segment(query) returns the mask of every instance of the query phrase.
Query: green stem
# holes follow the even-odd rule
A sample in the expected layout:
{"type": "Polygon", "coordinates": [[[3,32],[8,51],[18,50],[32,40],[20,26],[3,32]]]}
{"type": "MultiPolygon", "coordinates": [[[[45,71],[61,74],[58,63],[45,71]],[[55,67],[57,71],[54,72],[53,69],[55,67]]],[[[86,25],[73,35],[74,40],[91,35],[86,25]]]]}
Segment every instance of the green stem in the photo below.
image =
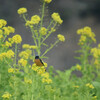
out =
{"type": "Polygon", "coordinates": [[[16,66],[17,58],[17,44],[15,44],[15,64],[16,66]]]}
{"type": "Polygon", "coordinates": [[[43,53],[41,57],[43,57],[46,53],[47,55],[48,51],[50,51],[59,41],[58,39],[55,43],[50,46],[50,48],[49,48],[43,53]]]}
{"type": "Polygon", "coordinates": [[[40,27],[41,28],[43,23],[44,13],[45,5],[45,1],[43,4],[42,10],[42,14],[40,27]]]}
{"type": "MultiPolygon", "coordinates": [[[[50,34],[49,32],[43,40],[42,40],[41,44],[51,35],[51,31],[50,34]]],[[[53,27],[54,29],[56,27],[57,23],[55,23],[53,27]]]]}

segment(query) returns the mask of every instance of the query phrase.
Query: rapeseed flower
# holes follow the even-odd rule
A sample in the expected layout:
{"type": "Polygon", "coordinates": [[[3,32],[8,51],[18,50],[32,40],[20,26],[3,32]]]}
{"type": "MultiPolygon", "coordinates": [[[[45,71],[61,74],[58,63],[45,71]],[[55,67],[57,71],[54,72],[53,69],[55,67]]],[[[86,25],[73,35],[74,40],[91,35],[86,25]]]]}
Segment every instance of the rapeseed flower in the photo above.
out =
{"type": "Polygon", "coordinates": [[[22,40],[21,36],[17,34],[18,35],[13,36],[12,38],[12,42],[18,44],[22,42],[22,40]]]}
{"type": "Polygon", "coordinates": [[[49,3],[53,0],[44,0],[44,2],[49,3]]]}
{"type": "Polygon", "coordinates": [[[30,26],[34,24],[34,22],[32,21],[28,21],[30,20],[26,21],[25,26],[30,26]]]}
{"type": "Polygon", "coordinates": [[[9,68],[8,71],[8,73],[14,73],[14,71],[15,73],[14,68],[9,68]]]}
{"type": "Polygon", "coordinates": [[[78,64],[77,63],[76,68],[79,70],[81,70],[81,66],[78,64]]]}
{"type": "Polygon", "coordinates": [[[1,28],[7,25],[7,21],[3,19],[0,19],[0,28],[1,28]]]}
{"type": "Polygon", "coordinates": [[[37,49],[37,46],[33,45],[32,46],[31,44],[30,49],[37,49]]]}
{"type": "Polygon", "coordinates": [[[27,63],[27,60],[26,60],[22,58],[22,60],[21,58],[18,62],[18,64],[24,67],[26,67],[27,63]]]}
{"type": "Polygon", "coordinates": [[[22,47],[24,49],[29,49],[30,47],[30,45],[28,44],[23,44],[22,47]]]}
{"type": "Polygon", "coordinates": [[[7,99],[8,99],[12,96],[11,95],[9,92],[5,92],[2,96],[2,98],[7,99]]]}
{"type": "Polygon", "coordinates": [[[54,21],[60,24],[64,23],[63,22],[63,20],[61,19],[59,14],[57,13],[53,13],[51,16],[54,21]]]}
{"type": "Polygon", "coordinates": [[[87,82],[86,86],[92,89],[94,89],[94,86],[92,84],[88,83],[87,82]]]}
{"type": "Polygon", "coordinates": [[[8,26],[8,29],[10,33],[14,33],[15,32],[15,28],[14,28],[10,26],[8,26]]]}
{"type": "Polygon", "coordinates": [[[8,47],[12,47],[12,44],[10,42],[6,41],[4,45],[4,46],[8,47]]]}
{"type": "Polygon", "coordinates": [[[31,17],[31,22],[32,20],[33,24],[38,24],[40,21],[40,17],[37,15],[35,15],[31,17]]]}
{"type": "Polygon", "coordinates": [[[41,27],[41,29],[39,31],[40,34],[45,35],[47,34],[47,29],[45,27],[41,27]]]}
{"type": "Polygon", "coordinates": [[[14,57],[14,53],[15,54],[12,50],[8,50],[6,54],[7,59],[8,58],[10,58],[14,57]]]}
{"type": "Polygon", "coordinates": [[[17,11],[18,14],[22,14],[27,13],[27,9],[23,7],[24,8],[19,8],[17,11]]]}
{"type": "Polygon", "coordinates": [[[28,59],[29,58],[29,54],[25,51],[23,51],[19,53],[19,57],[20,57],[24,59],[28,59]]]}
{"type": "Polygon", "coordinates": [[[64,42],[65,41],[65,37],[63,35],[59,34],[57,36],[60,41],[64,42]]]}
{"type": "Polygon", "coordinates": [[[96,42],[96,39],[95,39],[95,34],[92,32],[91,28],[87,26],[81,29],[80,29],[77,30],[77,34],[82,35],[82,37],[81,37],[82,41],[85,41],[86,39],[85,37],[88,37],[91,38],[93,42],[96,42]],[[85,36],[84,39],[83,36],[85,36]],[[83,38],[83,39],[82,38],[83,38]]]}
{"type": "Polygon", "coordinates": [[[26,79],[28,78],[24,77],[24,82],[30,84],[32,84],[32,80],[30,79],[26,79]]]}

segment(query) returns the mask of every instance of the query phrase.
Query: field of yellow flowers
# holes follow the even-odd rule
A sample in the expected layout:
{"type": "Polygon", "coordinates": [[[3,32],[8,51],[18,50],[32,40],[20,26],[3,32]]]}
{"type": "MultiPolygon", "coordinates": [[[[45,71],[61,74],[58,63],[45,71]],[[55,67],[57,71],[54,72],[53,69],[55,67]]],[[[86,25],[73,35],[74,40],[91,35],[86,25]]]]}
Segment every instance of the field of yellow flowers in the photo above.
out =
{"type": "Polygon", "coordinates": [[[22,51],[19,51],[19,46],[21,45],[22,39],[20,35],[19,34],[14,34],[15,30],[12,26],[8,26],[6,20],[2,19],[0,19],[0,100],[100,100],[100,48],[100,44],[98,44],[98,46],[93,48],[91,45],[96,42],[95,35],[90,27],[87,26],[77,30],[77,34],[81,36],[80,37],[78,45],[80,46],[80,50],[76,51],[76,52],[80,54],[80,56],[75,58],[80,61],[80,63],[73,66],[69,69],[64,71],[65,72],[59,71],[57,69],[56,73],[52,73],[54,72],[53,66],[48,66],[47,62],[42,62],[45,64],[42,66],[37,66],[34,62],[34,61],[36,54],[41,58],[47,59],[46,55],[57,43],[65,41],[65,37],[63,35],[59,34],[58,34],[55,42],[49,45],[46,44],[45,41],[52,33],[56,31],[56,27],[57,27],[64,22],[63,21],[58,13],[54,12],[51,16],[50,22],[48,26],[44,26],[44,21],[45,13],[46,6],[53,0],[43,0],[41,1],[43,5],[41,9],[42,14],[40,15],[34,15],[29,19],[28,20],[27,13],[28,12],[26,8],[19,8],[17,12],[25,21],[25,27],[29,28],[32,34],[33,41],[34,45],[24,44],[22,46],[22,51]],[[76,75],[72,74],[72,72],[77,70],[82,73],[82,77],[77,77],[76,75]],[[41,52],[41,47],[45,47],[47,49],[43,51],[45,52],[41,52]],[[13,37],[9,37],[10,34],[13,34],[13,37]],[[49,67],[48,71],[46,68],[49,67]]]}

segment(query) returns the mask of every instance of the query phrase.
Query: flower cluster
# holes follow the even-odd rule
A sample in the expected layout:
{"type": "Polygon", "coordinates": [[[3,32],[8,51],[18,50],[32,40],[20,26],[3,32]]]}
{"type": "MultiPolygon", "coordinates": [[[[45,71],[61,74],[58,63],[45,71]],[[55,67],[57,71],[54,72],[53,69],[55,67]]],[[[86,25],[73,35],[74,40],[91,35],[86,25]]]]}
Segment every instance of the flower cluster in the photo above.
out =
{"type": "Polygon", "coordinates": [[[7,22],[3,19],[0,19],[0,28],[4,27],[5,25],[6,27],[7,22]]]}
{"type": "Polygon", "coordinates": [[[61,19],[59,14],[57,13],[53,13],[51,16],[54,21],[60,24],[64,23],[63,22],[63,20],[61,19]]]}
{"type": "Polygon", "coordinates": [[[81,67],[78,63],[76,66],[76,69],[81,70],[81,67]]]}
{"type": "Polygon", "coordinates": [[[16,35],[12,37],[12,42],[18,44],[22,42],[22,39],[20,35],[16,34],[16,35]]]}
{"type": "Polygon", "coordinates": [[[18,9],[17,13],[20,14],[22,14],[27,13],[27,9],[25,8],[22,8],[18,9]]]}
{"type": "Polygon", "coordinates": [[[48,83],[48,84],[52,83],[52,81],[49,77],[49,73],[47,72],[45,72],[45,67],[47,67],[47,65],[48,64],[44,63],[44,66],[38,67],[40,66],[36,66],[36,64],[33,64],[32,66],[32,70],[36,71],[38,75],[39,74],[42,78],[42,82],[44,83],[48,83]]]}
{"type": "Polygon", "coordinates": [[[12,50],[8,50],[8,51],[0,54],[0,58],[1,62],[4,58],[10,58],[14,57],[14,52],[12,50]]]}
{"type": "Polygon", "coordinates": [[[94,86],[92,84],[88,83],[87,82],[86,86],[92,89],[94,89],[94,86]]]}
{"type": "Polygon", "coordinates": [[[37,46],[34,45],[24,44],[22,46],[23,49],[37,49],[37,46]]]}
{"type": "Polygon", "coordinates": [[[94,42],[96,42],[95,35],[92,31],[90,27],[86,26],[88,27],[81,28],[83,29],[78,29],[77,32],[77,34],[81,35],[79,42],[79,44],[81,44],[82,45],[90,39],[94,42]]]}
{"type": "Polygon", "coordinates": [[[47,29],[44,27],[42,27],[39,31],[40,34],[45,35],[47,34],[47,29]]]}
{"type": "Polygon", "coordinates": [[[27,60],[26,60],[22,58],[22,60],[21,58],[18,62],[18,64],[24,67],[27,65],[27,60]]]}
{"type": "Polygon", "coordinates": [[[65,41],[65,37],[63,35],[59,34],[57,36],[60,41],[64,42],[65,41]]]}
{"type": "Polygon", "coordinates": [[[100,45],[99,43],[97,49],[96,47],[91,49],[91,54],[93,55],[94,59],[94,63],[96,66],[96,68],[100,68],[99,65],[100,67],[100,45]]]}
{"type": "Polygon", "coordinates": [[[44,2],[49,3],[53,0],[44,0],[44,2]]]}
{"type": "Polygon", "coordinates": [[[5,92],[2,96],[2,98],[7,99],[8,99],[12,96],[11,95],[9,92],[5,92]]]}
{"type": "Polygon", "coordinates": [[[28,78],[24,77],[24,82],[28,84],[32,84],[32,80],[30,79],[26,79],[28,78]]]}

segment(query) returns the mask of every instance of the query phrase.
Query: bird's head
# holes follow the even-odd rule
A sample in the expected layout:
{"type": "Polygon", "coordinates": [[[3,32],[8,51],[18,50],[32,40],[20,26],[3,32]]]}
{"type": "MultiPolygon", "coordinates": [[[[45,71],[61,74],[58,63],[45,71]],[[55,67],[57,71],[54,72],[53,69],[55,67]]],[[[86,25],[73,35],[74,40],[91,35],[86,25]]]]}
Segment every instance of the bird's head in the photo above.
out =
{"type": "Polygon", "coordinates": [[[39,59],[39,56],[35,56],[35,59],[39,59]]]}

